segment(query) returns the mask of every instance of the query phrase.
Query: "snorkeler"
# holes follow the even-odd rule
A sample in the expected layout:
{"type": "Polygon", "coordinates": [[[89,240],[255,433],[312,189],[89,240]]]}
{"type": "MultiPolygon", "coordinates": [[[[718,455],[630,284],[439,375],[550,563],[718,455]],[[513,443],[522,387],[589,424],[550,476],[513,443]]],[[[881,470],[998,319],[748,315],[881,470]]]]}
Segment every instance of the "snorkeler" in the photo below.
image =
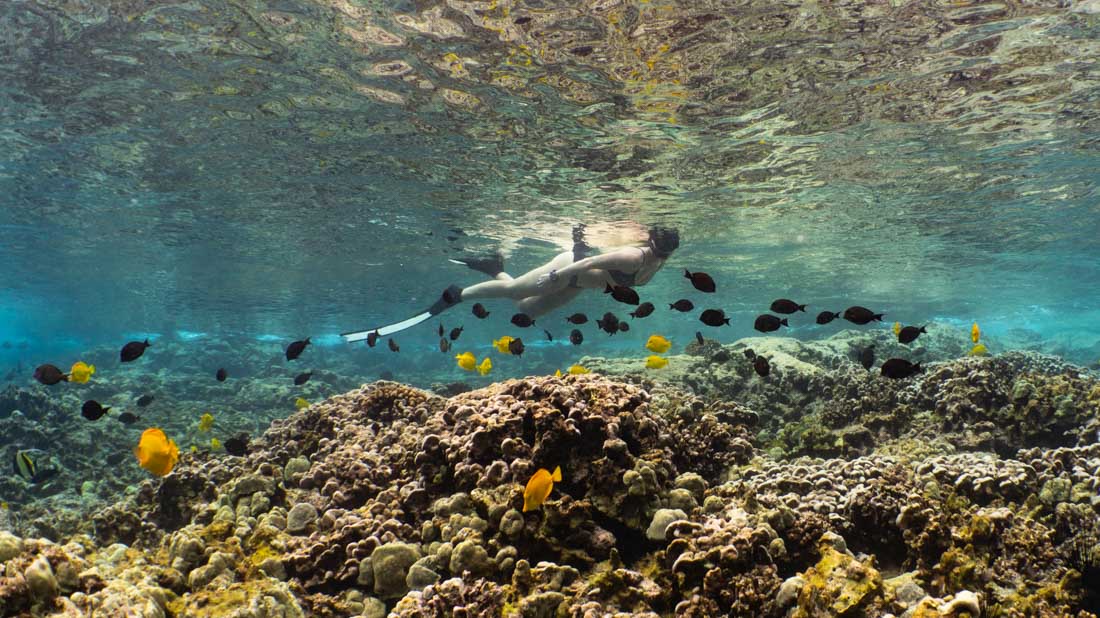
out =
{"type": "Polygon", "coordinates": [[[499,253],[489,257],[450,260],[491,276],[492,280],[462,288],[454,284],[445,290],[438,301],[425,311],[399,323],[379,328],[341,334],[348,343],[366,339],[373,333],[377,336],[385,336],[416,325],[463,301],[494,298],[508,298],[514,300],[519,311],[531,316],[537,316],[568,304],[585,289],[605,290],[607,286],[635,287],[648,283],[679,245],[679,234],[675,228],[651,227],[644,245],[623,247],[592,255],[592,249],[583,239],[584,225],[573,229],[574,249],[559,254],[546,264],[516,277],[504,273],[503,258],[499,253]]]}

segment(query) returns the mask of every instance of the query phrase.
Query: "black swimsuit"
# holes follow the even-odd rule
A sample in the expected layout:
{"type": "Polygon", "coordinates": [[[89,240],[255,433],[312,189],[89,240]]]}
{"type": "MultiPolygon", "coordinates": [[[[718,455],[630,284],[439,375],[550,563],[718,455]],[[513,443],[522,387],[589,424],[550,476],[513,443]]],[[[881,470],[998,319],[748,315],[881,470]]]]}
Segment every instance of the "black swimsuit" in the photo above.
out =
{"type": "MultiPolygon", "coordinates": [[[[633,287],[636,285],[637,271],[629,273],[619,270],[608,270],[607,272],[616,286],[633,287]]],[[[586,257],[589,248],[582,243],[575,244],[573,250],[575,262],[586,257]]],[[[569,287],[580,289],[582,288],[577,284],[579,275],[573,275],[569,281],[569,287]]],[[[643,247],[637,247],[643,254],[643,268],[645,263],[645,255],[643,247]]]]}

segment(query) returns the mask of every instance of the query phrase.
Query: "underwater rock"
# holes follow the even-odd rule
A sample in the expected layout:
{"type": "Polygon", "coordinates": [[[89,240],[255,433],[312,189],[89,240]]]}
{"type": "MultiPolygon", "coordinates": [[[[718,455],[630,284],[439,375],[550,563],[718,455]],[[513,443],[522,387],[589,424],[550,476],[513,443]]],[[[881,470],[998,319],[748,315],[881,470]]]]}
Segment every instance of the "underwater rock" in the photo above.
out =
{"type": "Polygon", "coordinates": [[[23,549],[23,540],[19,537],[5,530],[0,530],[0,565],[19,555],[23,549]]]}
{"type": "Polygon", "coordinates": [[[391,542],[380,546],[371,554],[371,563],[373,570],[374,592],[380,599],[389,599],[401,597],[409,590],[406,582],[409,568],[421,558],[420,550],[414,545],[400,542],[391,542]]]}
{"type": "Polygon", "coordinates": [[[316,507],[308,503],[303,502],[294,505],[288,512],[286,522],[286,531],[292,534],[296,534],[304,531],[312,525],[317,520],[318,514],[316,507]]]}
{"type": "Polygon", "coordinates": [[[658,509],[654,514],[651,523],[646,532],[647,538],[653,541],[661,541],[665,540],[667,528],[674,522],[688,519],[687,515],[684,511],[677,509],[658,509]]]}
{"type": "Polygon", "coordinates": [[[797,604],[792,616],[796,618],[821,615],[843,616],[858,613],[874,614],[868,609],[882,593],[882,578],[869,561],[860,561],[850,554],[837,549],[827,543],[822,543],[822,559],[813,567],[801,575],[806,582],[799,592],[797,604]]]}

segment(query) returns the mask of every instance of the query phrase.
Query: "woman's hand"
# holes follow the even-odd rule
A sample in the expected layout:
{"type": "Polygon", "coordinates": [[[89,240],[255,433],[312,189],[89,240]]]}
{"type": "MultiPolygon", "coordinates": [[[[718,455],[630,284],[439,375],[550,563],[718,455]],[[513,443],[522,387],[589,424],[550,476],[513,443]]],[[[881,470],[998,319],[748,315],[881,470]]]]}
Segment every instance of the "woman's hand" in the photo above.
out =
{"type": "Polygon", "coordinates": [[[542,275],[536,280],[536,286],[540,288],[546,287],[548,285],[557,281],[559,278],[556,270],[551,270],[550,272],[542,275]]]}

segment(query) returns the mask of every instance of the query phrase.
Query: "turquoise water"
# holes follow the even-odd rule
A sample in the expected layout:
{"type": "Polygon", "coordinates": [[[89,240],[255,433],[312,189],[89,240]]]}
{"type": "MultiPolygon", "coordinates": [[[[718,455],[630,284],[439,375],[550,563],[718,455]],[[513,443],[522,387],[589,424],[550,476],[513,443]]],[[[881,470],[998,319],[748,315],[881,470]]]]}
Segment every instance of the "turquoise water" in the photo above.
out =
{"type": "MultiPolygon", "coordinates": [[[[721,307],[735,319],[717,338],[727,341],[752,334],[750,321],[776,297],[793,297],[816,311],[861,304],[887,311],[887,322],[981,324],[989,335],[1017,335],[1083,363],[1095,362],[1100,340],[1100,198],[1097,193],[1097,12],[1092,3],[1037,3],[1022,8],[961,2],[901,8],[804,6],[797,9],[761,3],[506,3],[216,2],[65,3],[44,1],[4,3],[0,103],[0,248],[2,309],[0,364],[23,369],[136,337],[175,337],[179,332],[256,341],[309,337],[339,353],[339,332],[398,321],[431,303],[448,283],[473,284],[479,277],[445,258],[500,249],[513,275],[539,265],[568,246],[571,225],[588,223],[591,243],[605,249],[638,239],[651,223],[679,227],[683,246],[642,295],[660,306],[687,294],[701,307],[721,307]],[[682,269],[706,270],[719,281],[719,293],[705,299],[689,295],[682,269]]],[[[612,339],[590,332],[584,353],[633,355],[652,331],[685,341],[701,326],[690,317],[659,310],[643,327],[612,339]]],[[[464,343],[477,352],[508,330],[506,322],[475,322],[463,307],[446,314],[447,328],[466,323],[464,343]]],[[[569,333],[560,317],[578,309],[597,316],[610,307],[606,297],[594,293],[541,321],[561,340],[569,333]]],[[[434,322],[400,335],[404,354],[427,354],[438,346],[434,322]]],[[[812,339],[836,332],[805,319],[790,334],[812,339]]],[[[507,301],[486,303],[497,317],[512,314],[507,301]]]]}

